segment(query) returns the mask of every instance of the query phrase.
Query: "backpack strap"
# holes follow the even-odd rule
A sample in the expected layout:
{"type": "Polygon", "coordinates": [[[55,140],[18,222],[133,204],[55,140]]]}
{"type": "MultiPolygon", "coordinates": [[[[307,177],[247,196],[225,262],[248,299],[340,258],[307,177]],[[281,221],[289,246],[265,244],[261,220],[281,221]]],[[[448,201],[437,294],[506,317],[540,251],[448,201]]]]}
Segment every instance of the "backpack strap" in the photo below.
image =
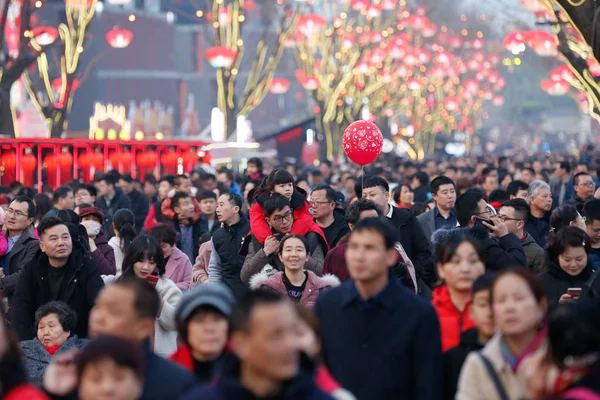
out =
{"type": "Polygon", "coordinates": [[[509,400],[509,398],[498,375],[495,370],[492,364],[488,358],[479,351],[478,354],[484,365],[490,378],[491,378],[501,400],[509,400]]]}

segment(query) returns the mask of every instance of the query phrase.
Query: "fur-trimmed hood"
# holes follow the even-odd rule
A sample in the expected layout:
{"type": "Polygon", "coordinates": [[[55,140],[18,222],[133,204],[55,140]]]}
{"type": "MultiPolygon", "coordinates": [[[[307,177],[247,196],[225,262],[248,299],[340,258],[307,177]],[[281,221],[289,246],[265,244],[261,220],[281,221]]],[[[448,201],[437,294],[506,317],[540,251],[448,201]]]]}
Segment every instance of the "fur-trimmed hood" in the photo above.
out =
{"type": "MultiPolygon", "coordinates": [[[[311,271],[306,270],[307,275],[307,279],[304,291],[298,303],[303,306],[310,308],[314,306],[319,295],[322,290],[326,290],[334,287],[340,285],[339,279],[334,275],[327,274],[321,277],[319,277],[311,271]]],[[[250,279],[249,283],[252,290],[256,290],[260,288],[267,288],[275,291],[285,296],[289,295],[282,278],[284,272],[278,272],[270,276],[264,269],[260,273],[256,274],[250,279]]]]}

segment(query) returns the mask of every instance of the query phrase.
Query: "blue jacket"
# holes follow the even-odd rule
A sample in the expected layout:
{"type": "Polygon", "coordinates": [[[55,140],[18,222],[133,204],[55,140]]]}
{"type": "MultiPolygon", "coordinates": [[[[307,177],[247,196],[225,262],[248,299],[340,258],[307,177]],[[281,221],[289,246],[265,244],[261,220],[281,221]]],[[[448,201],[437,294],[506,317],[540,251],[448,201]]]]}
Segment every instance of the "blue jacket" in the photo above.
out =
{"type": "MultiPolygon", "coordinates": [[[[202,400],[206,399],[215,400],[253,400],[257,399],[253,394],[242,385],[239,379],[240,369],[240,360],[231,353],[223,357],[221,364],[217,366],[217,374],[216,383],[209,385],[204,385],[197,388],[180,399],[183,400],[202,400]]],[[[331,396],[317,388],[314,382],[314,366],[306,357],[302,357],[301,369],[299,374],[294,378],[284,384],[283,391],[279,396],[273,398],[289,400],[334,400],[331,396]]]]}
{"type": "Polygon", "coordinates": [[[324,292],[319,297],[315,310],[321,325],[323,354],[326,365],[340,385],[355,395],[358,400],[395,400],[399,399],[422,400],[442,400],[444,386],[440,328],[437,316],[431,305],[395,282],[395,278],[390,273],[390,281],[383,291],[365,302],[359,295],[353,280],[348,280],[337,287],[324,292]]]}

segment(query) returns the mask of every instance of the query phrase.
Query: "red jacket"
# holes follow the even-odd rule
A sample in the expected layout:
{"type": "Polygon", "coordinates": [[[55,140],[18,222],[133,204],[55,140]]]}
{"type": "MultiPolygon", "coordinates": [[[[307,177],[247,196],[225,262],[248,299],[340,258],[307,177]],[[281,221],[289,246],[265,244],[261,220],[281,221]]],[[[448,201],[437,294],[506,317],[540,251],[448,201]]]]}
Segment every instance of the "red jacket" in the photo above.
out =
{"type": "Polygon", "coordinates": [[[347,247],[347,243],[342,244],[338,244],[338,246],[330,250],[326,255],[323,267],[323,274],[331,274],[337,276],[340,281],[344,281],[350,279],[350,276],[346,265],[345,256],[345,252],[347,247]]]}
{"type": "Polygon", "coordinates": [[[444,352],[460,344],[460,337],[463,332],[475,327],[474,323],[469,316],[468,307],[465,308],[465,311],[461,312],[455,307],[451,300],[449,291],[446,285],[436,288],[433,292],[432,304],[438,316],[441,330],[441,339],[442,349],[444,352]]]}
{"type": "Polygon", "coordinates": [[[29,384],[23,384],[16,387],[11,390],[4,396],[4,400],[51,400],[43,392],[34,386],[29,384]]]}
{"type": "MultiPolygon", "coordinates": [[[[306,202],[306,193],[301,189],[296,187],[293,194],[290,205],[293,209],[293,213],[294,222],[290,234],[294,234],[305,235],[312,230],[311,228],[314,223],[313,217],[310,211],[310,204],[306,202]]],[[[249,211],[251,231],[259,242],[260,244],[264,244],[265,239],[273,234],[265,220],[265,216],[262,204],[266,198],[271,195],[268,193],[264,193],[256,196],[256,201],[249,211]]]]}

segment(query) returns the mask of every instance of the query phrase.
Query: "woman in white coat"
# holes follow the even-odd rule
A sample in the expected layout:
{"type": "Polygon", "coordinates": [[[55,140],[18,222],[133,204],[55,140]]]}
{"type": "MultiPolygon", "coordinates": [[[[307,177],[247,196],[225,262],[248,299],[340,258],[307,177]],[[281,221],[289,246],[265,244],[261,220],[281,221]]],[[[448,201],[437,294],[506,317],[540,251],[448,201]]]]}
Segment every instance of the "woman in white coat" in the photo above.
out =
{"type": "Polygon", "coordinates": [[[135,218],[133,213],[128,209],[120,209],[113,215],[112,229],[115,236],[110,239],[108,243],[114,250],[116,266],[116,271],[117,275],[121,274],[124,257],[131,243],[137,235],[135,228],[135,218]]]}
{"type": "MultiPolygon", "coordinates": [[[[182,296],[181,290],[170,280],[164,277],[166,265],[160,245],[154,238],[148,235],[140,235],[132,241],[124,258],[122,276],[134,275],[141,279],[145,279],[154,285],[161,299],[160,313],[155,323],[155,329],[153,345],[154,352],[166,358],[177,350],[177,329],[174,316],[176,308],[182,296]]],[[[107,285],[121,276],[102,276],[107,285]]]]}

